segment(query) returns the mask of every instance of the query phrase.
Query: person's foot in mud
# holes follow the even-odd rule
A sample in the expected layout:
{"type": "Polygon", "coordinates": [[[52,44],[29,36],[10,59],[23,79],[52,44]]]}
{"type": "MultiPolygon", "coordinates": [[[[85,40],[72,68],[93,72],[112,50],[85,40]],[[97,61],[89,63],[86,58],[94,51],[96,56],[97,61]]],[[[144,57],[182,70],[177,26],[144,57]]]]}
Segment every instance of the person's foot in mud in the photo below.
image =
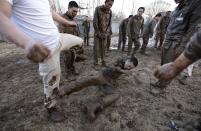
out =
{"type": "Polygon", "coordinates": [[[92,122],[95,120],[96,120],[97,117],[100,112],[104,109],[112,104],[116,101],[118,100],[119,96],[118,94],[110,94],[112,95],[107,95],[103,98],[99,98],[101,99],[100,101],[96,101],[87,103],[84,107],[84,110],[83,110],[89,120],[92,122]]]}
{"type": "Polygon", "coordinates": [[[47,108],[48,116],[51,121],[56,122],[61,122],[65,120],[66,118],[64,113],[60,110],[58,109],[60,108],[54,107],[50,108],[47,108]]]}

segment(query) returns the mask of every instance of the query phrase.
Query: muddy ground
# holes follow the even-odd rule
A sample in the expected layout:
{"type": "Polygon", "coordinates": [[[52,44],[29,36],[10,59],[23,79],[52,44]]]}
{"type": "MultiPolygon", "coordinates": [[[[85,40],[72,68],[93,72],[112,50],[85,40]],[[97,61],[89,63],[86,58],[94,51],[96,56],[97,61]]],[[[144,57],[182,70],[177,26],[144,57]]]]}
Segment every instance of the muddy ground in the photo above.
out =
{"type": "MultiPolygon", "coordinates": [[[[139,65],[129,76],[123,75],[118,81],[118,89],[120,92],[120,98],[114,104],[103,111],[94,122],[89,122],[82,110],[84,105],[88,99],[92,99],[98,95],[99,91],[97,88],[88,88],[68,96],[64,97],[62,107],[67,118],[64,122],[58,123],[54,123],[47,119],[46,111],[43,106],[43,87],[41,79],[38,74],[38,65],[31,62],[25,58],[23,50],[20,49],[10,44],[0,43],[0,123],[0,130],[5,131],[170,131],[168,124],[171,120],[180,125],[191,119],[199,118],[201,111],[201,80],[200,82],[201,72],[199,64],[193,71],[193,76],[186,79],[186,85],[182,85],[175,79],[167,89],[165,94],[159,95],[154,95],[150,93],[150,81],[157,81],[152,75],[157,66],[160,64],[160,52],[152,48],[148,49],[149,56],[144,56],[138,53],[137,54],[139,61],[139,65]]],[[[77,78],[78,80],[85,77],[95,75],[98,71],[93,68],[92,47],[87,47],[85,53],[87,57],[87,61],[76,63],[76,67],[80,74],[77,78]]],[[[127,54],[115,50],[113,50],[107,54],[106,62],[111,65],[117,57],[127,54]]],[[[62,86],[68,86],[68,81],[63,78],[62,86]]]]}

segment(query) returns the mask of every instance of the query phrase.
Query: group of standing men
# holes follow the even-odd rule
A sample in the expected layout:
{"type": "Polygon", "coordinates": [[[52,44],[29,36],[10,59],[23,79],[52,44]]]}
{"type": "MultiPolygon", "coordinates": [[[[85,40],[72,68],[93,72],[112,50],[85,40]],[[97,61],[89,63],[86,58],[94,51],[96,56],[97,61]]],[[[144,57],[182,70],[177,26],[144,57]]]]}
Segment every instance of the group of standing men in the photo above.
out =
{"type": "MultiPolygon", "coordinates": [[[[17,45],[25,49],[27,53],[27,57],[32,60],[39,63],[39,72],[43,79],[45,98],[45,106],[51,118],[55,121],[61,121],[65,119],[65,116],[58,110],[57,105],[58,94],[61,71],[60,66],[60,52],[62,52],[65,63],[69,63],[66,67],[67,70],[71,70],[75,74],[74,62],[78,53],[81,50],[83,41],[79,36],[79,30],[77,25],[74,21],[74,18],[77,14],[79,6],[73,1],[69,2],[68,11],[60,17],[54,10],[50,10],[50,6],[48,1],[24,0],[19,1],[17,0],[0,0],[0,32],[17,45]],[[60,34],[54,22],[56,20],[59,24],[60,34]]],[[[179,4],[172,14],[170,21],[168,11],[166,17],[162,17],[159,23],[161,35],[160,39],[164,39],[164,43],[160,42],[159,47],[162,47],[162,56],[161,63],[164,64],[173,61],[184,49],[191,36],[199,29],[198,26],[201,22],[200,7],[201,5],[200,0],[175,0],[175,2],[179,4]],[[160,28],[167,28],[166,32],[160,28]],[[168,28],[167,23],[169,23],[168,28]]],[[[120,32],[121,30],[119,41],[118,49],[121,49],[121,41],[123,41],[122,51],[125,51],[126,33],[128,36],[128,54],[133,56],[140,47],[139,37],[143,37],[143,44],[141,48],[141,52],[144,53],[148,42],[149,36],[153,34],[153,28],[159,20],[160,15],[158,14],[150,21],[144,24],[144,19],[141,15],[145,12],[145,7],[139,7],[137,15],[129,17],[122,21],[120,32]],[[132,53],[131,52],[133,41],[135,46],[132,53]]],[[[111,21],[112,13],[111,8],[113,4],[114,0],[105,0],[105,4],[96,8],[95,10],[93,22],[94,30],[94,64],[95,66],[99,64],[99,58],[100,58],[102,66],[106,66],[105,59],[105,48],[112,32],[111,31],[111,21]]],[[[185,54],[190,59],[196,60],[200,58],[200,54],[195,47],[200,45],[188,46],[188,49],[185,54]],[[193,54],[194,49],[197,52],[193,54]]],[[[155,75],[160,79],[154,86],[165,87],[167,77],[161,77],[168,73],[165,65],[159,72],[163,75],[155,75]]],[[[191,43],[200,42],[200,33],[195,36],[191,43]]],[[[88,46],[89,30],[85,30],[85,41],[88,46]]],[[[89,27],[88,23],[84,22],[83,25],[89,27]]]]}

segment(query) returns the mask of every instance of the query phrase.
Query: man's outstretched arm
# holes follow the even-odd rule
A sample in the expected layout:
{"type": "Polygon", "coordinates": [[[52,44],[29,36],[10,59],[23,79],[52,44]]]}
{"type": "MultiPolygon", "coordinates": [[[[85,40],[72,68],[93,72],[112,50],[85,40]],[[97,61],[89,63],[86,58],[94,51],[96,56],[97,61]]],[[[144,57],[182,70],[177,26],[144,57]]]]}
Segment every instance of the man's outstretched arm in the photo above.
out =
{"type": "Polygon", "coordinates": [[[194,62],[201,58],[201,31],[200,31],[193,36],[185,49],[185,50],[175,61],[164,65],[155,71],[154,75],[160,80],[170,81],[176,77],[179,73],[183,71],[183,69],[184,69],[194,62]]]}
{"type": "Polygon", "coordinates": [[[73,21],[69,21],[64,18],[58,14],[54,11],[52,9],[52,16],[54,21],[58,22],[58,23],[63,25],[66,26],[77,26],[77,24],[73,21]]]}
{"type": "Polygon", "coordinates": [[[46,57],[48,57],[50,51],[40,43],[38,42],[36,42],[21,31],[17,29],[17,27],[12,23],[10,19],[9,19],[12,13],[12,8],[10,4],[5,0],[0,0],[0,34],[4,35],[7,39],[14,43],[18,46],[26,50],[28,58],[35,62],[39,62],[43,61],[46,57]]]}

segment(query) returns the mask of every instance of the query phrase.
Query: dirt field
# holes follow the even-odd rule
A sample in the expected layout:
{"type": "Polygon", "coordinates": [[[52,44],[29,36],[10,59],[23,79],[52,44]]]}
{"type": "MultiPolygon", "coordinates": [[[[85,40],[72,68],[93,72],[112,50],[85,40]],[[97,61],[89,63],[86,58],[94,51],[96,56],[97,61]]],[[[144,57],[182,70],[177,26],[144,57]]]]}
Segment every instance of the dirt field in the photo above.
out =
{"type": "MultiPolygon", "coordinates": [[[[87,120],[82,110],[84,104],[88,99],[92,99],[100,92],[95,88],[88,88],[81,91],[65,97],[62,106],[67,117],[65,121],[61,123],[54,123],[47,119],[46,115],[46,111],[43,106],[43,87],[42,82],[38,74],[38,65],[33,63],[26,59],[22,50],[10,44],[0,43],[0,125],[0,131],[80,131],[171,131],[168,124],[172,119],[178,126],[192,119],[200,118],[201,110],[201,71],[199,65],[193,70],[193,76],[186,79],[187,85],[179,84],[178,80],[173,81],[167,89],[165,94],[161,95],[154,95],[150,93],[150,81],[157,81],[152,75],[157,66],[160,64],[160,52],[153,49],[149,49],[150,56],[144,56],[138,53],[137,56],[139,60],[139,66],[134,70],[130,76],[122,75],[118,81],[118,88],[121,96],[119,100],[99,114],[98,118],[93,123],[87,120]]],[[[88,56],[87,61],[76,63],[76,67],[80,74],[76,79],[94,75],[98,72],[92,68],[93,62],[92,47],[88,47],[84,53],[88,56]]],[[[107,54],[106,62],[112,64],[116,58],[123,55],[120,51],[113,50],[107,54]]],[[[62,86],[67,86],[68,84],[67,80],[62,79],[62,86]]]]}

